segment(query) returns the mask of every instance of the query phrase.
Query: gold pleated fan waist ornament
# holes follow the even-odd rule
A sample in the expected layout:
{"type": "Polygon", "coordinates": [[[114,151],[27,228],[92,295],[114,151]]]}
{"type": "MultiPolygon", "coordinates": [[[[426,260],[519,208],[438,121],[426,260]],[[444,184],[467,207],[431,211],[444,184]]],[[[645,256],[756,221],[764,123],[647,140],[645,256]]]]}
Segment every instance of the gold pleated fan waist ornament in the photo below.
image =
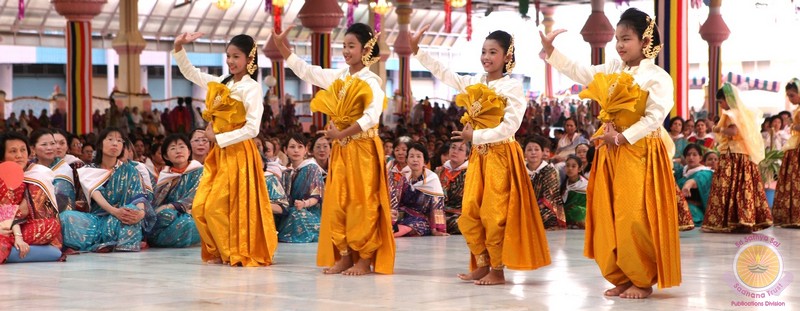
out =
{"type": "MultiPolygon", "coordinates": [[[[601,108],[598,119],[605,123],[612,122],[618,131],[622,129],[627,128],[637,122],[645,113],[646,102],[649,92],[640,89],[639,85],[634,82],[633,76],[625,72],[607,74],[601,73],[595,74],[593,81],[586,86],[588,87],[579,93],[580,99],[591,99],[597,101],[601,108]]],[[[602,126],[593,136],[598,136],[603,134],[604,129],[602,126]]]]}
{"type": "Polygon", "coordinates": [[[246,112],[243,102],[230,97],[230,90],[226,85],[216,82],[208,82],[208,90],[206,98],[206,109],[202,114],[203,119],[208,122],[212,122],[213,128],[215,133],[222,133],[231,131],[243,127],[246,122],[246,112]]]}
{"type": "MultiPolygon", "coordinates": [[[[331,122],[340,130],[344,130],[351,125],[357,120],[363,116],[364,111],[373,100],[373,93],[368,83],[356,77],[348,76],[344,80],[338,79],[333,82],[331,86],[324,90],[320,90],[311,101],[310,106],[312,112],[320,112],[325,114],[331,118],[331,122]]],[[[387,107],[388,99],[384,97],[383,104],[383,110],[387,107]]]]}
{"type": "MultiPolygon", "coordinates": [[[[467,109],[460,121],[463,125],[471,124],[474,130],[493,128],[496,127],[502,122],[504,115],[504,110],[507,104],[507,99],[499,95],[484,84],[475,84],[467,87],[464,92],[456,96],[456,105],[467,109]]],[[[513,136],[510,140],[506,140],[499,142],[472,146],[478,153],[484,155],[488,153],[489,146],[505,143],[513,139],[513,136]]]]}
{"type": "Polygon", "coordinates": [[[493,128],[497,126],[502,122],[504,115],[504,110],[507,104],[506,98],[494,93],[496,92],[483,84],[476,84],[466,87],[465,92],[457,95],[455,102],[457,106],[467,108],[460,121],[463,125],[471,124],[474,129],[482,129],[493,128]]]}

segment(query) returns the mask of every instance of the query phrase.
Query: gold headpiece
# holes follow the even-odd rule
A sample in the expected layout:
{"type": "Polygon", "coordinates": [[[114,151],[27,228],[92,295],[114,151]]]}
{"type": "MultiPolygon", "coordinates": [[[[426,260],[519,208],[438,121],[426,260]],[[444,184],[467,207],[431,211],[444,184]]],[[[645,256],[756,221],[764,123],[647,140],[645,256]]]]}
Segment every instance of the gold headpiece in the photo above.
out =
{"type": "Polygon", "coordinates": [[[247,70],[250,75],[254,74],[257,70],[258,68],[255,62],[257,50],[257,43],[256,45],[254,41],[254,45],[249,54],[248,57],[252,59],[247,63],[247,70]]]}
{"type": "Polygon", "coordinates": [[[653,34],[655,30],[656,32],[655,25],[655,18],[650,18],[649,15],[646,19],[649,23],[648,27],[647,27],[642,36],[642,40],[649,39],[649,44],[643,48],[642,52],[646,58],[651,59],[656,57],[659,53],[663,45],[661,43],[657,46],[653,47],[653,34]]]}
{"type": "Polygon", "coordinates": [[[362,62],[365,67],[369,67],[380,60],[380,55],[373,57],[372,55],[374,47],[381,33],[379,31],[368,41],[364,47],[367,51],[362,57],[362,62]]]}
{"type": "Polygon", "coordinates": [[[506,57],[511,57],[511,58],[508,63],[507,62],[505,66],[506,72],[506,74],[511,74],[515,66],[514,56],[514,49],[515,51],[514,42],[514,38],[515,37],[511,36],[510,46],[509,47],[506,54],[506,57]]]}

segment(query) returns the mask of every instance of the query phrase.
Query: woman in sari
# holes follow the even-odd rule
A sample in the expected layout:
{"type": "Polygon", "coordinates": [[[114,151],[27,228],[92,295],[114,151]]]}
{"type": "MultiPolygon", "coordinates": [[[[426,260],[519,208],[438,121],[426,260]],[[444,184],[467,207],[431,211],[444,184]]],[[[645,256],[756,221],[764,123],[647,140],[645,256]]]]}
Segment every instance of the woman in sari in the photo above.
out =
{"type": "Polygon", "coordinates": [[[683,157],[687,164],[680,169],[680,174],[675,177],[679,189],[681,194],[685,199],[695,228],[702,225],[708,202],[711,188],[711,183],[714,171],[702,164],[703,152],[701,146],[696,144],[689,144],[684,148],[683,157]]]}
{"type": "Polygon", "coordinates": [[[33,145],[32,149],[34,157],[33,162],[44,166],[51,169],[54,173],[55,178],[52,183],[54,188],[57,205],[59,211],[70,210],[75,206],[75,199],[74,176],[72,168],[61,159],[56,157],[56,145],[53,133],[50,129],[41,128],[31,133],[30,138],[33,145]]]}
{"type": "Polygon", "coordinates": [[[302,243],[318,242],[319,236],[321,211],[325,186],[324,172],[314,158],[307,158],[306,139],[300,134],[292,134],[284,146],[284,153],[288,156],[290,164],[283,173],[283,187],[287,195],[288,207],[282,217],[281,222],[278,226],[278,238],[279,242],[302,243]]]}
{"type": "Polygon", "coordinates": [[[9,132],[0,137],[0,151],[2,151],[2,162],[11,162],[19,165],[24,175],[23,183],[12,189],[12,185],[7,185],[4,178],[0,178],[0,193],[5,193],[0,199],[0,264],[7,262],[56,261],[61,257],[62,237],[56,204],[55,191],[52,184],[54,177],[54,173],[44,166],[28,162],[29,145],[25,137],[15,132],[9,132]]]}
{"type": "Polygon", "coordinates": [[[454,139],[462,139],[473,144],[465,184],[462,212],[458,224],[470,250],[470,272],[458,275],[460,279],[472,282],[476,285],[496,285],[505,283],[504,269],[533,270],[550,264],[549,250],[540,213],[529,177],[525,168],[523,151],[514,138],[524,116],[526,104],[521,82],[509,76],[515,64],[513,37],[508,33],[500,30],[490,33],[484,41],[480,59],[485,73],[469,76],[459,75],[424,51],[419,50],[419,40],[429,26],[425,26],[412,37],[410,44],[417,60],[437,78],[460,93],[456,97],[456,105],[467,109],[460,122],[465,125],[461,131],[454,131],[454,139]]]}
{"type": "Polygon", "coordinates": [[[78,170],[83,193],[90,206],[89,212],[65,211],[59,215],[63,228],[64,246],[79,251],[105,252],[116,251],[140,251],[143,235],[145,212],[150,206],[139,173],[131,163],[121,161],[125,140],[120,130],[113,128],[106,128],[97,138],[97,153],[93,163],[78,170]]]}
{"type": "MultiPolygon", "coordinates": [[[[198,140],[199,146],[212,146],[204,160],[204,171],[193,202],[192,215],[201,237],[201,258],[205,263],[252,267],[271,265],[277,246],[277,236],[272,212],[269,206],[269,194],[263,181],[263,165],[260,154],[252,140],[258,133],[264,108],[261,87],[257,80],[256,72],[258,68],[257,44],[252,37],[243,34],[234,36],[226,46],[227,63],[231,73],[223,78],[204,73],[192,65],[182,45],[198,40],[202,33],[183,33],[176,38],[172,53],[182,74],[196,85],[207,88],[206,109],[203,113],[203,119],[209,122],[202,136],[195,131],[192,140],[198,140]]],[[[193,142],[193,152],[197,151],[193,142]]]]}
{"type": "Polygon", "coordinates": [[[687,138],[689,143],[695,143],[709,149],[713,149],[716,144],[713,134],[708,132],[708,124],[705,119],[698,119],[695,123],[695,133],[691,136],[687,138]]]}
{"type": "Polygon", "coordinates": [[[394,237],[411,236],[425,236],[429,235],[440,236],[447,236],[447,232],[444,214],[444,193],[438,176],[424,165],[430,161],[426,147],[419,143],[410,143],[408,149],[408,166],[403,169],[401,178],[391,179],[389,183],[393,220],[393,226],[395,230],[394,237]]]}
{"type": "Polygon", "coordinates": [[[193,156],[193,160],[197,161],[202,164],[204,163],[209,153],[210,147],[210,143],[203,129],[194,129],[191,134],[190,139],[191,147],[193,156]]]}
{"type": "Polygon", "coordinates": [[[396,139],[393,143],[393,147],[391,155],[391,160],[388,161],[386,165],[389,176],[401,174],[401,172],[407,165],[407,158],[408,146],[412,141],[410,137],[406,136],[401,136],[396,139]]]}
{"type": "Polygon", "coordinates": [[[574,154],[578,145],[588,143],[587,139],[583,137],[579,131],[577,131],[577,124],[574,118],[567,118],[564,122],[564,128],[565,132],[558,142],[553,161],[558,162],[563,162],[569,155],[574,154]]]}
{"type": "Polygon", "coordinates": [[[543,159],[543,149],[549,148],[549,141],[541,136],[534,136],[525,143],[525,154],[527,171],[530,178],[541,214],[542,219],[545,229],[550,230],[566,229],[566,223],[565,212],[562,200],[562,195],[558,185],[560,185],[559,174],[553,166],[543,159]]]}
{"type": "Polygon", "coordinates": [[[274,33],[272,37],[290,68],[302,79],[325,89],[317,93],[311,104],[311,110],[324,113],[330,117],[332,121],[323,132],[334,144],[331,151],[325,194],[317,256],[317,265],[331,267],[322,271],[327,274],[363,275],[373,272],[392,275],[394,267],[395,246],[392,234],[387,172],[378,127],[380,116],[387,103],[387,99],[381,87],[381,79],[369,70],[369,66],[379,59],[378,37],[368,25],[356,22],[345,31],[343,51],[348,67],[340,69],[326,69],[309,65],[290,52],[285,41],[290,28],[279,35],[274,33]]]}
{"type": "Polygon", "coordinates": [[[714,173],[707,207],[702,227],[703,231],[708,232],[728,233],[732,232],[747,233],[764,229],[772,226],[772,215],[769,208],[758,164],[765,156],[764,144],[756,123],[761,117],[760,111],[746,107],[741,100],[737,88],[726,82],[718,91],[716,95],[718,103],[723,110],[720,120],[714,130],[717,136],[720,159],[718,166],[714,173]]]}
{"type": "MultiPolygon", "coordinates": [[[[786,127],[791,133],[790,138],[783,147],[784,155],[778,175],[777,187],[774,201],[773,212],[775,225],[790,228],[800,228],[800,177],[800,136],[800,108],[796,108],[793,115],[791,124],[786,127]]],[[[796,106],[800,105],[800,95],[798,95],[798,87],[800,87],[800,79],[795,78],[785,86],[787,96],[790,102],[796,106]]]]}
{"type": "Polygon", "coordinates": [[[592,165],[591,178],[587,187],[586,233],[584,255],[596,261],[605,279],[616,286],[603,294],[629,299],[647,298],[652,292],[654,283],[660,288],[678,286],[681,281],[679,237],[676,219],[675,182],[672,169],[673,142],[661,125],[674,104],[672,79],[669,74],[655,64],[654,59],[662,47],[660,35],[655,25],[655,19],[633,7],[622,14],[615,30],[616,48],[622,60],[613,60],[599,66],[583,66],[567,58],[553,47],[553,39],[565,30],[556,30],[547,35],[540,33],[548,63],[574,81],[588,86],[580,95],[581,99],[595,99],[602,108],[598,117],[604,123],[592,139],[597,147],[592,165]]]}
{"type": "Polygon", "coordinates": [[[471,146],[468,142],[458,141],[452,141],[449,147],[449,159],[435,172],[439,178],[445,195],[444,204],[444,209],[446,221],[447,233],[452,234],[461,234],[457,222],[462,212],[462,204],[464,192],[465,180],[471,146]]]}
{"type": "Polygon", "coordinates": [[[675,145],[675,154],[673,157],[673,161],[680,163],[682,162],[683,151],[689,143],[686,138],[683,134],[684,121],[682,117],[677,116],[670,119],[669,127],[669,131],[670,137],[675,145]]]}
{"type": "Polygon", "coordinates": [[[50,130],[55,141],[54,152],[55,160],[48,166],[55,174],[55,179],[53,183],[55,188],[57,203],[59,211],[74,210],[88,211],[88,206],[85,200],[80,193],[81,189],[79,182],[78,169],[84,166],[86,162],[67,152],[67,133],[60,129],[50,130]]]}
{"type": "Polygon", "coordinates": [[[188,139],[181,134],[171,134],[162,142],[160,152],[164,157],[165,166],[160,173],[156,185],[153,203],[156,215],[155,225],[147,240],[153,247],[186,247],[194,245],[200,242],[200,236],[192,216],[192,205],[203,170],[203,165],[192,159],[190,143],[188,139]]]}
{"type": "Polygon", "coordinates": [[[327,172],[329,165],[330,154],[331,146],[330,141],[326,137],[322,135],[318,135],[311,141],[309,150],[311,155],[322,170],[323,176],[322,174],[323,180],[327,177],[327,172]]]}
{"type": "MultiPolygon", "coordinates": [[[[280,161],[276,156],[273,160],[267,160],[264,175],[266,185],[269,193],[270,203],[276,227],[281,225],[283,215],[288,213],[289,204],[283,184],[283,173],[286,169],[285,167],[281,166],[280,161]]],[[[267,140],[265,147],[268,148],[273,144],[271,141],[267,140]]],[[[267,153],[268,159],[275,153],[273,152],[267,153]]]]}

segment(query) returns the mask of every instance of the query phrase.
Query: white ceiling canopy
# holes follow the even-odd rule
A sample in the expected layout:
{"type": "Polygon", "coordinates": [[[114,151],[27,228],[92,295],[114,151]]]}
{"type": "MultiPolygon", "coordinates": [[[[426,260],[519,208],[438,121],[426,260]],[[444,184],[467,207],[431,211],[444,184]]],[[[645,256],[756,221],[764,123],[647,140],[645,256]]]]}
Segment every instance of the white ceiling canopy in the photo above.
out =
{"type": "MultiPolygon", "coordinates": [[[[198,52],[224,52],[224,45],[231,36],[243,33],[250,35],[262,44],[267,40],[272,30],[273,18],[265,9],[265,0],[234,0],[230,8],[224,10],[217,7],[212,0],[193,0],[188,4],[175,8],[176,3],[182,3],[187,0],[138,0],[139,28],[148,44],[146,50],[170,50],[175,35],[180,32],[205,32],[205,36],[195,44],[186,48],[198,52]]],[[[25,17],[18,20],[18,0],[0,0],[0,44],[38,46],[63,47],[66,19],[58,14],[49,0],[25,0],[25,17]]],[[[422,44],[431,49],[450,49],[459,39],[466,38],[466,15],[463,8],[454,8],[452,12],[452,32],[445,33],[443,0],[422,0],[413,2],[414,8],[410,28],[415,30],[422,25],[431,24],[431,29],[422,40],[422,44]]],[[[108,0],[101,12],[92,21],[93,45],[98,48],[111,48],[111,42],[119,31],[119,0],[108,0]]],[[[310,29],[303,28],[297,15],[305,0],[288,0],[282,18],[284,26],[292,24],[297,26],[291,35],[291,42],[299,54],[310,54],[310,29]]],[[[473,0],[472,13],[482,15],[497,11],[518,11],[519,1],[489,0],[473,0]]],[[[386,43],[392,46],[398,34],[397,19],[393,9],[383,18],[384,32],[388,35],[386,43]]],[[[362,0],[354,15],[355,22],[369,23],[369,12],[367,2],[362,0]]],[[[347,18],[343,17],[338,28],[333,29],[332,42],[334,46],[341,44],[346,26],[347,18]]],[[[589,0],[542,0],[540,5],[590,4],[589,0]]],[[[535,16],[534,4],[530,3],[528,16],[535,16]]],[[[339,1],[343,12],[347,12],[347,2],[339,1]]]]}

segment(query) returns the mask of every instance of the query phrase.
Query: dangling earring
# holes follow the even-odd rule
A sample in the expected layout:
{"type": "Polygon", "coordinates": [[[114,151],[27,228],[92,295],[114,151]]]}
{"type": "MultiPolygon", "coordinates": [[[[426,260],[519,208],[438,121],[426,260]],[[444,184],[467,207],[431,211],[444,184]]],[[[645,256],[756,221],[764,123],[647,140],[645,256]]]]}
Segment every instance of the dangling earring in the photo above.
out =
{"type": "Polygon", "coordinates": [[[505,67],[506,71],[506,74],[511,74],[515,66],[515,62],[512,60],[507,63],[506,63],[505,67]]]}
{"type": "Polygon", "coordinates": [[[257,49],[256,48],[257,45],[254,44],[254,45],[250,52],[248,56],[251,59],[248,63],[246,69],[247,67],[247,72],[251,75],[255,73],[257,71],[258,67],[255,63],[257,49]]]}
{"type": "Polygon", "coordinates": [[[507,62],[505,66],[506,72],[506,74],[510,75],[513,70],[515,66],[514,55],[515,46],[514,41],[514,37],[512,36],[511,38],[509,47],[506,54],[506,57],[510,57],[510,59],[508,63],[507,62]]]}

